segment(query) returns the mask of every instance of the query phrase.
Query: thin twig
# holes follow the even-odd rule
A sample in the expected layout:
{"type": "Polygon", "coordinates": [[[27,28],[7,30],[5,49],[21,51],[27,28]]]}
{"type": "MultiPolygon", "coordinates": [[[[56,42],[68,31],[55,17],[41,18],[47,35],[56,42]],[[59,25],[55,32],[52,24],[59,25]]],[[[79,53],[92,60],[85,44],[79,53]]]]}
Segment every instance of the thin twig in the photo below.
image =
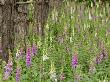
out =
{"type": "Polygon", "coordinates": [[[16,2],[16,4],[30,4],[35,2],[33,1],[28,1],[24,2],[16,2]]]}

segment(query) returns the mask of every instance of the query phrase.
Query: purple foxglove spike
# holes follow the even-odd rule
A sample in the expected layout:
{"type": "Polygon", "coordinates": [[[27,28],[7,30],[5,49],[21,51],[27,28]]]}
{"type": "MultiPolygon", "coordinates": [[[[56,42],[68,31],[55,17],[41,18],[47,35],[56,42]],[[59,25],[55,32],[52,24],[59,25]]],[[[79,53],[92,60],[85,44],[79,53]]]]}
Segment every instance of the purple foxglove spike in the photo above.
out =
{"type": "Polygon", "coordinates": [[[13,65],[12,60],[9,59],[8,63],[7,64],[4,68],[5,70],[4,69],[4,74],[3,79],[6,80],[8,79],[13,69],[12,68],[13,65]]]}
{"type": "Polygon", "coordinates": [[[101,62],[101,60],[99,56],[97,56],[96,59],[96,64],[100,64],[101,62]]]}
{"type": "Polygon", "coordinates": [[[29,67],[31,64],[31,49],[29,48],[27,49],[26,58],[26,65],[29,67]]]}
{"type": "Polygon", "coordinates": [[[100,60],[103,60],[104,56],[102,52],[100,54],[100,60]]]}
{"type": "Polygon", "coordinates": [[[21,71],[20,67],[17,67],[16,72],[16,82],[20,82],[20,77],[21,71]]]}
{"type": "Polygon", "coordinates": [[[37,52],[36,46],[34,44],[32,47],[32,55],[34,56],[37,52]]]}
{"type": "Polygon", "coordinates": [[[108,55],[106,51],[104,50],[102,50],[98,56],[96,58],[96,64],[100,64],[103,60],[107,58],[108,55]]]}
{"type": "Polygon", "coordinates": [[[108,55],[106,50],[102,50],[103,58],[104,59],[105,59],[109,56],[108,55]]]}
{"type": "Polygon", "coordinates": [[[77,67],[78,63],[78,57],[76,53],[74,56],[73,54],[72,61],[72,67],[75,68],[77,67]]]}
{"type": "Polygon", "coordinates": [[[23,53],[23,48],[20,48],[20,52],[19,52],[21,56],[23,53]]]}

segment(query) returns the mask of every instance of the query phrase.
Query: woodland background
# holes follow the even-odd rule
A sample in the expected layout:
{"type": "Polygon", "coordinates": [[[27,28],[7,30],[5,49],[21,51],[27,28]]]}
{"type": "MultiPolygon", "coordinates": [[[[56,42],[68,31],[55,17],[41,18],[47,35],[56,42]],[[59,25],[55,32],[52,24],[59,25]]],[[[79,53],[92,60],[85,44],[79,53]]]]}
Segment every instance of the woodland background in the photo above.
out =
{"type": "Polygon", "coordinates": [[[110,0],[29,0],[31,1],[25,0],[0,0],[0,62],[1,68],[0,73],[0,81],[7,82],[44,82],[81,82],[109,82],[110,80],[110,53],[110,17],[109,13],[110,13],[110,0]],[[8,78],[4,80],[3,78],[5,74],[7,64],[8,67],[13,69],[7,74],[9,74],[8,78]],[[25,64],[27,65],[27,53],[33,55],[28,59],[31,59],[31,67],[30,65],[26,67],[25,64]],[[19,80],[15,79],[17,71],[15,70],[19,67],[20,69],[20,75],[19,80]],[[34,52],[30,51],[30,48],[34,48],[34,52]],[[9,64],[11,60],[11,68],[9,64]]]}

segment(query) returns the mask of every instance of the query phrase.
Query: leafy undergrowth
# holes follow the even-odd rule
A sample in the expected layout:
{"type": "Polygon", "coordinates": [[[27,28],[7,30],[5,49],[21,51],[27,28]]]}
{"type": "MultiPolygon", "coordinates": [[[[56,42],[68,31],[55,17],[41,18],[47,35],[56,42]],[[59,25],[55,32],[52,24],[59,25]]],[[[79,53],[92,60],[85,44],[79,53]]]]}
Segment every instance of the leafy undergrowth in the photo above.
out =
{"type": "Polygon", "coordinates": [[[30,27],[30,34],[28,38],[27,39],[27,46],[26,53],[23,49],[22,45],[21,45],[15,49],[13,53],[10,53],[10,55],[8,63],[3,62],[1,66],[0,67],[0,82],[52,82],[110,82],[110,52],[110,31],[109,12],[110,8],[108,2],[105,6],[101,7],[100,8],[100,3],[96,3],[96,6],[89,7],[85,7],[83,2],[79,4],[66,2],[59,12],[55,9],[54,8],[51,14],[49,14],[48,20],[45,26],[45,34],[44,38],[39,37],[35,35],[32,31],[32,27],[30,27]]]}

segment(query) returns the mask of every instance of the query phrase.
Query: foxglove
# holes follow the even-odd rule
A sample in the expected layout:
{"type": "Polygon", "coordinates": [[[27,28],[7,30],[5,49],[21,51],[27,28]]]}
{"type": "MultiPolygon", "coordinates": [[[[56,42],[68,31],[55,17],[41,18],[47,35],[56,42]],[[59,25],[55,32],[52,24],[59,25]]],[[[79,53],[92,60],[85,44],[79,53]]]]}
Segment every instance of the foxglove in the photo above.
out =
{"type": "Polygon", "coordinates": [[[37,52],[36,47],[34,44],[32,47],[32,53],[33,57],[37,52]]]}
{"type": "Polygon", "coordinates": [[[102,50],[98,56],[96,58],[96,64],[100,64],[103,60],[107,58],[108,55],[106,51],[104,50],[102,50]]]}
{"type": "Polygon", "coordinates": [[[82,78],[81,74],[75,74],[74,78],[74,82],[79,82],[83,79],[82,78]]]}
{"type": "Polygon", "coordinates": [[[20,48],[19,54],[22,56],[23,54],[23,48],[20,48]]]}
{"type": "Polygon", "coordinates": [[[7,64],[4,68],[4,74],[3,79],[6,80],[8,79],[13,69],[12,68],[13,64],[11,59],[9,59],[7,64]]]}
{"type": "Polygon", "coordinates": [[[90,73],[94,74],[96,71],[96,70],[95,66],[93,62],[91,62],[89,66],[89,73],[92,74],[90,73]]]}
{"type": "Polygon", "coordinates": [[[20,82],[20,77],[21,71],[20,67],[17,67],[16,72],[16,82],[20,82]]]}
{"type": "Polygon", "coordinates": [[[63,72],[60,76],[60,80],[64,80],[66,78],[63,72]]]}
{"type": "Polygon", "coordinates": [[[20,59],[20,54],[18,48],[16,54],[16,59],[20,59]]]}
{"type": "Polygon", "coordinates": [[[76,53],[74,56],[73,54],[72,61],[72,67],[75,68],[77,67],[78,63],[78,57],[76,53]]]}
{"type": "Polygon", "coordinates": [[[97,56],[96,59],[96,64],[100,64],[101,63],[101,59],[100,56],[97,56]]]}
{"type": "Polygon", "coordinates": [[[30,67],[31,63],[31,49],[29,48],[27,49],[26,58],[26,63],[27,67],[30,67]]]}
{"type": "Polygon", "coordinates": [[[54,62],[51,61],[51,65],[50,74],[50,78],[53,82],[57,82],[57,78],[55,69],[54,62]]]}
{"type": "Polygon", "coordinates": [[[45,61],[49,59],[50,58],[46,55],[43,55],[42,57],[44,62],[45,61]]]}

